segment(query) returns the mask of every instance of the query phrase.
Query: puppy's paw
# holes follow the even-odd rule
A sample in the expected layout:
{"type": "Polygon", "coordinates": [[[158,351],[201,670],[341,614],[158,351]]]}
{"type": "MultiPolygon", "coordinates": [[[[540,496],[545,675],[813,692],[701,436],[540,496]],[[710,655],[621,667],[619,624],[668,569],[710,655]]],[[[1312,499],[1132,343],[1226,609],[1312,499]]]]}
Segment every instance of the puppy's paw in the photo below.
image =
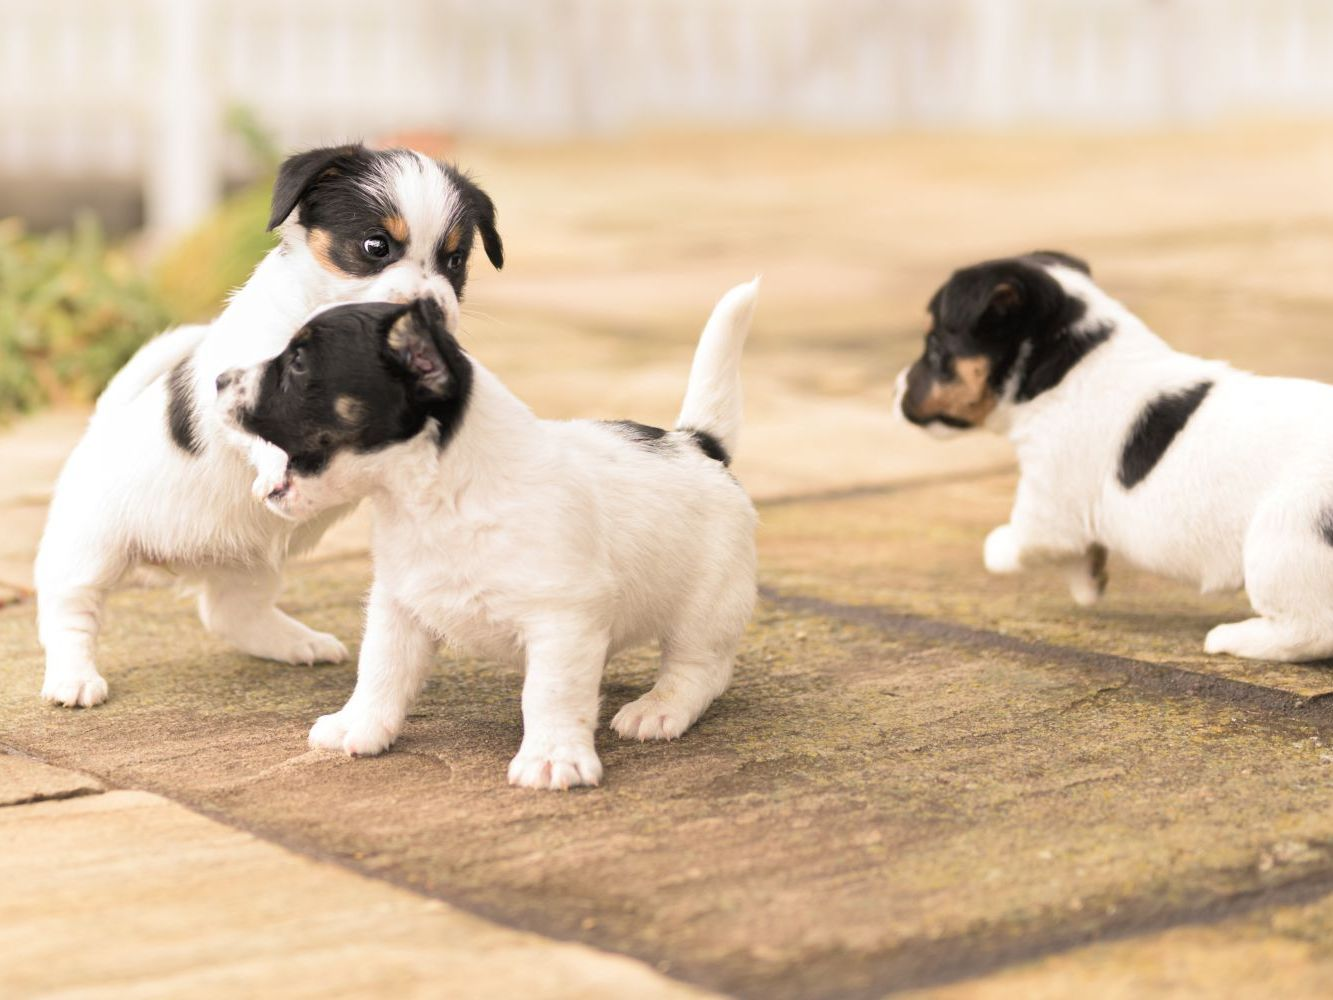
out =
{"type": "Polygon", "coordinates": [[[540,742],[531,746],[527,740],[508,767],[508,784],[519,787],[548,790],[565,790],[574,786],[599,785],[602,775],[602,765],[590,742],[540,742]]]}
{"type": "Polygon", "coordinates": [[[249,450],[249,458],[256,472],[256,477],[251,486],[252,497],[261,502],[265,502],[271,495],[284,493],[289,486],[288,473],[288,457],[284,451],[267,442],[260,441],[253,444],[249,450]]]}
{"type": "Polygon", "coordinates": [[[692,713],[686,708],[676,704],[651,691],[638,699],[623,706],[612,719],[611,726],[622,738],[642,741],[651,740],[670,740],[680,737],[694,721],[692,713]]]}
{"type": "Polygon", "coordinates": [[[76,672],[65,672],[53,676],[48,673],[42,688],[41,697],[46,702],[68,707],[79,707],[90,708],[105,702],[108,696],[108,686],[105,680],[92,669],[76,672]]]}
{"type": "Polygon", "coordinates": [[[259,629],[237,641],[236,645],[252,655],[267,659],[294,664],[311,665],[317,663],[336,663],[345,661],[349,655],[345,646],[333,635],[316,631],[291,620],[274,622],[271,629],[259,629]]]}
{"type": "Polygon", "coordinates": [[[398,732],[382,721],[368,714],[344,711],[320,717],[313,726],[307,739],[312,748],[339,751],[351,756],[372,756],[383,752],[395,741],[398,732]]]}
{"type": "Polygon", "coordinates": [[[1015,531],[1011,525],[1006,524],[993,529],[985,539],[983,556],[985,568],[993,574],[1013,574],[1022,570],[1021,552],[1015,531]]]}

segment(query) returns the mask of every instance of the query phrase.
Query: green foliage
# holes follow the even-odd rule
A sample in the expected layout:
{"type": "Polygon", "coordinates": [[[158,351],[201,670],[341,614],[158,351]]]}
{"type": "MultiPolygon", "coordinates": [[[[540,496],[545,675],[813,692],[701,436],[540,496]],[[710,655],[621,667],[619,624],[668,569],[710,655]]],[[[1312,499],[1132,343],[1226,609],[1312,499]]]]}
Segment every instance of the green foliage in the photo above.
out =
{"type": "Polygon", "coordinates": [[[82,217],[71,232],[37,236],[25,234],[18,220],[0,221],[0,420],[51,402],[92,400],[144,340],[166,326],[169,316],[158,296],[139,275],[124,252],[108,246],[95,219],[82,217]]]}

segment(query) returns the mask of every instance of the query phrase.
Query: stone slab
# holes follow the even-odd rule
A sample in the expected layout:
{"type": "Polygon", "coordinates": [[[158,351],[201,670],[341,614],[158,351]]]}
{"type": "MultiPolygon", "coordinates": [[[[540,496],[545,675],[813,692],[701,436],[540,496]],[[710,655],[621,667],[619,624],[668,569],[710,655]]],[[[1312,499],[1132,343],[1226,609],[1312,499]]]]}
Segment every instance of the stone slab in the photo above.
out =
{"type": "Polygon", "coordinates": [[[16,754],[0,752],[0,807],[20,805],[39,801],[68,798],[100,792],[103,788],[102,783],[87,775],[54,767],[16,754]]]}

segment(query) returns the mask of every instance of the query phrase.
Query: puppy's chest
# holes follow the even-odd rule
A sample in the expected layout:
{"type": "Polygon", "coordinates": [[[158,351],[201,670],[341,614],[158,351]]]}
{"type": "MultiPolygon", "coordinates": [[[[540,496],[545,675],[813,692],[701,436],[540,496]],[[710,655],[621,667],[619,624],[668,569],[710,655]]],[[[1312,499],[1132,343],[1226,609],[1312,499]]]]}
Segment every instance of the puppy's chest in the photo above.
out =
{"type": "Polygon", "coordinates": [[[521,640],[511,597],[487,569],[488,560],[462,545],[458,547],[421,548],[408,558],[390,562],[377,558],[376,573],[385,580],[398,601],[410,610],[418,622],[438,638],[464,653],[505,661],[515,660],[521,653],[521,640]]]}

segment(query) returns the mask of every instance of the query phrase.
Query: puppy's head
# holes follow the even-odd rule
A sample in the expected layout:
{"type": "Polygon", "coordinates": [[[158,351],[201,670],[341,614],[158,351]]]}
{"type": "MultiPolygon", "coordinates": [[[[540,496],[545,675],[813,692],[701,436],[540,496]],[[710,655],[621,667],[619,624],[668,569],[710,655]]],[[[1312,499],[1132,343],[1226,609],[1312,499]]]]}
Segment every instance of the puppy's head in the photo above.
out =
{"type": "Polygon", "coordinates": [[[503,265],[503,246],[496,227],[495,207],[489,196],[456,169],[406,149],[372,151],[360,144],[314,149],[291,157],[282,164],[275,184],[268,228],[281,230],[285,254],[302,269],[314,302],[376,301],[405,302],[431,297],[441,307],[449,330],[457,329],[458,304],[467,278],[468,264],[477,234],[488,258],[497,269],[503,265]]]}
{"type": "Polygon", "coordinates": [[[1062,271],[1085,280],[1091,276],[1087,263],[1059,252],[1041,251],[1023,256],[989,261],[956,271],[931,299],[928,308],[931,320],[923,355],[899,375],[896,405],[911,423],[942,433],[982,426],[999,408],[1027,400],[1054,386],[1082,355],[1105,336],[1081,329],[1087,304],[1058,279],[1062,271]]]}
{"type": "Polygon", "coordinates": [[[279,356],[249,368],[228,370],[217,378],[218,406],[226,424],[276,445],[288,455],[287,479],[267,500],[270,509],[298,520],[365,496],[383,476],[385,459],[394,445],[413,440],[424,431],[432,432],[442,448],[461,424],[471,391],[472,366],[445,324],[444,314],[433,300],[425,299],[408,304],[374,303],[337,306],[320,313],[307,322],[279,356]]]}

